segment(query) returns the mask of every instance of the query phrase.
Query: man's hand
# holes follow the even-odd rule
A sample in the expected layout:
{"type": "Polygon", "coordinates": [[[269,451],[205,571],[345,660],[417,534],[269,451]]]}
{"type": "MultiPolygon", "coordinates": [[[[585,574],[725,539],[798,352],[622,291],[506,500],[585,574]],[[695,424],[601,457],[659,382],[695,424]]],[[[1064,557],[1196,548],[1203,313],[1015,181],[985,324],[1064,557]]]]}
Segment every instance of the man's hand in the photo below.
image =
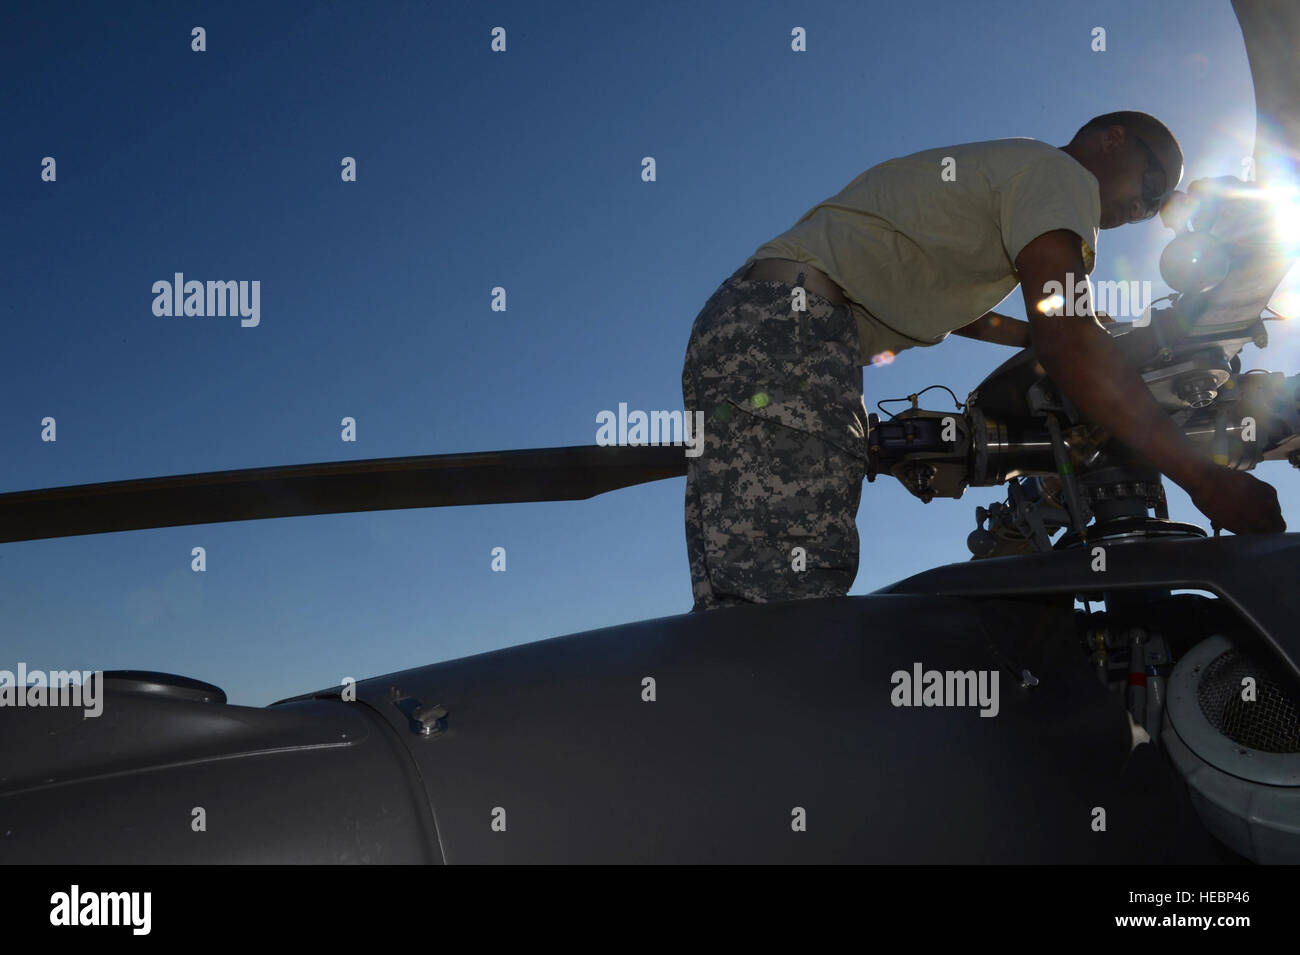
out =
{"type": "Polygon", "coordinates": [[[1066,229],[1042,234],[1026,246],[1016,260],[1034,345],[1043,369],[1080,410],[1142,459],[1188,491],[1197,507],[1216,524],[1238,533],[1283,531],[1285,527],[1273,487],[1246,475],[1214,464],[1193,445],[1156,402],[1136,371],[1129,365],[1108,332],[1091,316],[1047,316],[1038,308],[1049,282],[1055,282],[1073,299],[1074,293],[1065,276],[1071,272],[1077,281],[1086,275],[1080,238],[1066,229]]]}
{"type": "Polygon", "coordinates": [[[1274,488],[1246,473],[1215,465],[1202,482],[1189,491],[1195,506],[1218,526],[1237,534],[1260,532],[1283,532],[1286,528],[1274,488]]]}

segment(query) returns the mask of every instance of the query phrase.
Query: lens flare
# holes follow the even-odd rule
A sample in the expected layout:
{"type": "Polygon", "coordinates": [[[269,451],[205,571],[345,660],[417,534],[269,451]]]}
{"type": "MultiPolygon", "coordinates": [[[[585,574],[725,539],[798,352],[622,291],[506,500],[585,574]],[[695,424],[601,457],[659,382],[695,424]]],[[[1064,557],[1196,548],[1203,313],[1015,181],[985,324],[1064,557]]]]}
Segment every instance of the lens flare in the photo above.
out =
{"type": "Polygon", "coordinates": [[[1041,300],[1037,303],[1036,307],[1039,312],[1045,315],[1053,316],[1058,315],[1064,306],[1065,300],[1061,294],[1052,294],[1041,300]]]}
{"type": "MultiPolygon", "coordinates": [[[[1271,228],[1271,238],[1287,256],[1300,255],[1300,189],[1287,179],[1280,179],[1267,186],[1248,185],[1237,188],[1219,186],[1212,182],[1199,194],[1194,185],[1190,193],[1196,199],[1208,199],[1216,195],[1228,200],[1252,200],[1235,206],[1217,209],[1216,221],[1209,227],[1211,232],[1229,241],[1235,241],[1245,236],[1258,235],[1263,218],[1271,228]]],[[[1204,228],[1205,224],[1198,222],[1198,214],[1192,214],[1192,229],[1204,228]]]]}
{"type": "Polygon", "coordinates": [[[1300,255],[1300,190],[1294,187],[1269,189],[1274,195],[1272,207],[1275,233],[1277,239],[1288,256],[1300,255]]]}
{"type": "Polygon", "coordinates": [[[1293,319],[1300,315],[1300,290],[1286,289],[1278,292],[1270,302],[1269,307],[1279,317],[1285,320],[1293,319]]]}

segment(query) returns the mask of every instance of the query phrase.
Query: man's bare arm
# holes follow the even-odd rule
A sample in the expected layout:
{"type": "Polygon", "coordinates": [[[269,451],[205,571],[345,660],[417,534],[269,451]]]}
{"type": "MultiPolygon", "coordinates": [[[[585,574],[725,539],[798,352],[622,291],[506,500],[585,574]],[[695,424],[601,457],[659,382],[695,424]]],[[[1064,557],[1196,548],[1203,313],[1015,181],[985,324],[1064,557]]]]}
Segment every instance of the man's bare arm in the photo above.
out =
{"type": "MultiPolygon", "coordinates": [[[[954,330],[953,334],[978,340],[1020,348],[1029,347],[1032,343],[1032,335],[1029,323],[1006,315],[991,311],[964,327],[954,330]]],[[[1114,319],[1102,311],[1093,312],[1102,323],[1113,323],[1114,319]]]]}
{"type": "Polygon", "coordinates": [[[1039,360],[1050,377],[1083,413],[1143,459],[1190,493],[1196,506],[1219,524],[1235,532],[1284,530],[1275,490],[1247,474],[1219,466],[1204,457],[1158,405],[1136,371],[1128,364],[1119,348],[1094,316],[1045,316],[1039,308],[1049,282],[1057,282],[1069,298],[1073,291],[1066,283],[1066,275],[1086,276],[1079,237],[1066,229],[1042,234],[1024,248],[1015,263],[1021,281],[1032,338],[1039,360]]]}
{"type": "Polygon", "coordinates": [[[994,312],[989,312],[966,326],[955,330],[953,334],[978,340],[1020,348],[1027,347],[1032,343],[1029,323],[994,312]]]}

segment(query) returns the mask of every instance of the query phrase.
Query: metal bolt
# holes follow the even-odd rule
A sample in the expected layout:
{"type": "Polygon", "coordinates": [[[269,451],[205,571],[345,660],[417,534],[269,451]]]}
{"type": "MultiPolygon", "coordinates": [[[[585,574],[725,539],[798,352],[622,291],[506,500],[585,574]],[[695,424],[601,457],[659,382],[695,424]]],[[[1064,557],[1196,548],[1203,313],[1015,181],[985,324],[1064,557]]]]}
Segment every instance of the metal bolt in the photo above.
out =
{"type": "Polygon", "coordinates": [[[441,732],[446,728],[445,721],[448,712],[444,706],[437,704],[421,706],[413,712],[412,719],[418,724],[420,734],[424,736],[430,736],[441,732]]]}

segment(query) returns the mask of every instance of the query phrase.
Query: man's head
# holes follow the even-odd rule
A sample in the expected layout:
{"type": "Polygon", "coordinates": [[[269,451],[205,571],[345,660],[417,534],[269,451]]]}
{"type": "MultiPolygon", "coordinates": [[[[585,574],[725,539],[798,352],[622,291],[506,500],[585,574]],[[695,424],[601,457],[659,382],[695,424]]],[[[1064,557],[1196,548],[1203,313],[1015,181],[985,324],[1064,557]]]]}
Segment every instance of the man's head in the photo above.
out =
{"type": "Polygon", "coordinates": [[[1152,115],[1136,111],[1119,111],[1095,117],[1079,129],[1069,144],[1061,148],[1091,172],[1099,181],[1101,206],[1100,228],[1108,229],[1154,217],[1182,179],[1183,156],[1180,146],[1170,130],[1152,115]]]}

